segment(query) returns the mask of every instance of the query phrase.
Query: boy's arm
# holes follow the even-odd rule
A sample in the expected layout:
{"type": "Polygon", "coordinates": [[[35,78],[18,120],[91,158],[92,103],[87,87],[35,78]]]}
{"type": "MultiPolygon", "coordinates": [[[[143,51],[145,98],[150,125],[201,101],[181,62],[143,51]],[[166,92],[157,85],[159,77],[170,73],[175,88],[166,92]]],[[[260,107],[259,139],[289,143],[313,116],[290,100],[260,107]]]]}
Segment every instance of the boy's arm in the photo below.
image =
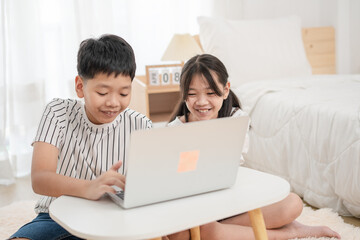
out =
{"type": "Polygon", "coordinates": [[[70,195],[94,200],[98,199],[106,192],[111,192],[115,193],[115,190],[110,186],[116,185],[124,190],[125,181],[125,177],[116,171],[122,166],[121,162],[116,163],[110,170],[93,180],[78,179],[61,175],[56,173],[59,150],[53,145],[43,142],[35,142],[33,145],[33,154],[31,175],[32,181],[32,185],[34,192],[43,195],[57,197],[64,195],[70,195]]]}

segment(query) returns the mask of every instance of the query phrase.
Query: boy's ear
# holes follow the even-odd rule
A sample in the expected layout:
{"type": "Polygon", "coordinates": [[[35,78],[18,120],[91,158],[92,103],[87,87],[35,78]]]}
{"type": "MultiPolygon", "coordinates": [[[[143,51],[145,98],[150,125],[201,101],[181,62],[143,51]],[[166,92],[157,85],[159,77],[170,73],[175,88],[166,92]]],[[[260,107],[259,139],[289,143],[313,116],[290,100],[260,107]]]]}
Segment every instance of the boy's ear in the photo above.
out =
{"type": "Polygon", "coordinates": [[[83,98],[84,97],[84,93],[83,89],[84,87],[84,83],[83,79],[79,76],[76,76],[75,81],[75,89],[76,93],[79,98],[83,98]]]}
{"type": "Polygon", "coordinates": [[[230,92],[230,82],[227,82],[224,88],[224,95],[223,96],[224,100],[227,99],[228,96],[230,92]]]}

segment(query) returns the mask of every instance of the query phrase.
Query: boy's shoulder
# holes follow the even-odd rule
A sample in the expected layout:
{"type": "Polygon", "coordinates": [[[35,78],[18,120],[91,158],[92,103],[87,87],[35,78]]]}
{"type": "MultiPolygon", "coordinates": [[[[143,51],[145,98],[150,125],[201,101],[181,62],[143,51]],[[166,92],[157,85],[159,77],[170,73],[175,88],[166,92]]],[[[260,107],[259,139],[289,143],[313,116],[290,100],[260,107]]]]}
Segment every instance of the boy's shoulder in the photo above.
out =
{"type": "Polygon", "coordinates": [[[143,124],[147,126],[147,128],[151,128],[152,126],[152,121],[145,115],[132,109],[128,108],[127,108],[121,113],[122,119],[123,117],[125,121],[135,122],[136,123],[141,123],[143,126],[143,124]]]}
{"type": "Polygon", "coordinates": [[[54,98],[46,105],[50,107],[62,106],[60,107],[67,106],[72,106],[79,105],[79,107],[82,103],[81,101],[73,99],[65,99],[57,98],[54,98]]]}
{"type": "Polygon", "coordinates": [[[73,99],[68,99],[54,98],[48,103],[46,107],[47,109],[44,114],[48,114],[49,117],[50,115],[57,116],[62,116],[68,114],[72,112],[77,112],[82,108],[83,104],[81,101],[73,99]]]}

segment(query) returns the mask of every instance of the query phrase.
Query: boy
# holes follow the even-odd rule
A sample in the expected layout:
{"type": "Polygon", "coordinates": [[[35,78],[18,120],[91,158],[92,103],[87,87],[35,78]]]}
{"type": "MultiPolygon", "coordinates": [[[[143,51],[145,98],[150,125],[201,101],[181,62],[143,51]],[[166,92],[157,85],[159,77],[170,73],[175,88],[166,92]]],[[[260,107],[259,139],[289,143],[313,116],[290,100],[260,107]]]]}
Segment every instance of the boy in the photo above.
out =
{"type": "Polygon", "coordinates": [[[116,192],[112,187],[112,184],[124,189],[125,179],[127,146],[131,132],[140,129],[145,129],[153,127],[151,121],[143,115],[127,108],[129,104],[131,95],[131,84],[135,74],[136,66],[134,53],[130,45],[123,39],[114,35],[104,35],[98,39],[88,39],[81,42],[78,54],[77,65],[78,75],[75,80],[75,88],[78,98],[84,98],[84,103],[77,100],[54,99],[47,105],[40,123],[33,145],[32,174],[31,172],[33,192],[43,195],[37,203],[34,210],[39,214],[35,219],[18,230],[10,239],[17,238],[37,240],[46,239],[80,239],[73,236],[51,219],[48,213],[48,207],[55,198],[65,194],[93,200],[99,199],[106,192],[116,192]]]}

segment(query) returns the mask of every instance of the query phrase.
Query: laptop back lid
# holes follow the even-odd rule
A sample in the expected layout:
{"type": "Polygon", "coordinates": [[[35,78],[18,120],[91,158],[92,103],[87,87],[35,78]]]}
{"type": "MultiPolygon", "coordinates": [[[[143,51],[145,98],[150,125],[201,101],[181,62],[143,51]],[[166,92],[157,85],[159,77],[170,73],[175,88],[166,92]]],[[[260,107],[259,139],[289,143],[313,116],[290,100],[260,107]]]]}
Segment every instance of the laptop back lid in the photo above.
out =
{"type": "Polygon", "coordinates": [[[248,116],[240,116],[187,123],[182,125],[169,127],[137,131],[132,133],[126,178],[125,196],[123,207],[128,208],[174,199],[230,187],[235,182],[249,120],[248,116]]]}

